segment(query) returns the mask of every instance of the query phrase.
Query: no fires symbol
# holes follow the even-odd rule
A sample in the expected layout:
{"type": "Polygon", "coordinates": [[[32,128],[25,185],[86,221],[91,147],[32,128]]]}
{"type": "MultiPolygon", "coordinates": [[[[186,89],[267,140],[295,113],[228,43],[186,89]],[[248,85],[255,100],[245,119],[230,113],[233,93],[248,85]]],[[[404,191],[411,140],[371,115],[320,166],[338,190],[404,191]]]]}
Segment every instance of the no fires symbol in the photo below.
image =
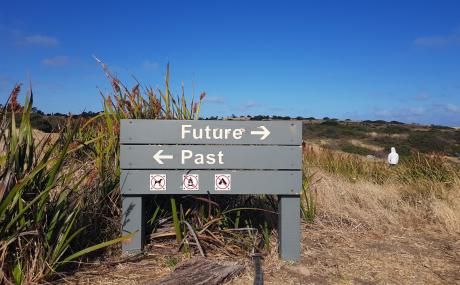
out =
{"type": "Polygon", "coordinates": [[[231,175],[229,174],[215,174],[215,190],[218,191],[227,191],[231,190],[231,175]]]}
{"type": "Polygon", "coordinates": [[[183,177],[183,190],[199,190],[199,175],[197,174],[184,174],[183,177]]]}

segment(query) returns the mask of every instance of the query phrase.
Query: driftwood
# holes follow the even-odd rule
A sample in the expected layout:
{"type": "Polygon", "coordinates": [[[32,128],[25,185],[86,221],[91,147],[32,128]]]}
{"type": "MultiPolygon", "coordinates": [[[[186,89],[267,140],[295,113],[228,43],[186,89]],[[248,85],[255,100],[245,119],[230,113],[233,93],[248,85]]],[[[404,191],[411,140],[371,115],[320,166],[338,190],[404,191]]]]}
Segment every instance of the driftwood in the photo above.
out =
{"type": "Polygon", "coordinates": [[[238,264],[218,262],[200,257],[201,258],[194,258],[177,265],[173,272],[167,276],[156,282],[150,282],[144,284],[146,285],[196,285],[218,285],[228,281],[243,271],[244,267],[238,264]]]}

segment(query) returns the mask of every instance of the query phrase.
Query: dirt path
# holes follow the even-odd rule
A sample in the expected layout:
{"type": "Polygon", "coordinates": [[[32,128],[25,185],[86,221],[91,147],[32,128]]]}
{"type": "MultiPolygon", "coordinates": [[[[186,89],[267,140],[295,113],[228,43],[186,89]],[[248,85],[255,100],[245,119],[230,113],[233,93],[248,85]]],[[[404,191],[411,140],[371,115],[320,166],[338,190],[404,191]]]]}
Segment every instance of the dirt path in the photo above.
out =
{"type": "MultiPolygon", "coordinates": [[[[277,260],[275,252],[265,259],[263,265],[265,284],[460,284],[460,235],[449,235],[429,230],[379,233],[381,232],[359,231],[352,228],[338,228],[317,224],[313,225],[303,225],[302,242],[302,258],[299,263],[294,264],[277,260]]],[[[112,265],[91,266],[60,282],[72,284],[140,284],[149,280],[155,280],[171,271],[174,263],[178,261],[175,257],[169,257],[152,253],[143,259],[112,265]]],[[[247,267],[246,272],[236,279],[229,284],[253,284],[253,270],[250,260],[241,260],[247,267]]]]}

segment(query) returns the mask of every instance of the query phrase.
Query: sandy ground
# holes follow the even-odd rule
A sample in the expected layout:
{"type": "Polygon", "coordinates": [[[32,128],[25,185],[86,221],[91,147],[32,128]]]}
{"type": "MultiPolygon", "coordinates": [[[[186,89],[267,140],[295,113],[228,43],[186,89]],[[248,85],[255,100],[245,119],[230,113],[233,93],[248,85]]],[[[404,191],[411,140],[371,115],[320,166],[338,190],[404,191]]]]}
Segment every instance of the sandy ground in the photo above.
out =
{"type": "MultiPolygon", "coordinates": [[[[460,284],[460,235],[443,233],[430,230],[411,230],[396,232],[380,232],[365,230],[360,230],[355,227],[340,227],[323,225],[320,220],[314,224],[302,224],[302,256],[299,263],[291,263],[278,260],[275,250],[263,260],[264,284],[460,284]]],[[[175,253],[164,248],[152,248],[145,257],[119,263],[115,262],[98,265],[85,266],[77,273],[57,282],[71,284],[141,284],[158,279],[173,270],[173,263],[182,257],[167,256],[175,253]]],[[[244,258],[238,261],[246,265],[246,271],[232,281],[228,284],[253,284],[253,270],[251,260],[244,258]]]]}

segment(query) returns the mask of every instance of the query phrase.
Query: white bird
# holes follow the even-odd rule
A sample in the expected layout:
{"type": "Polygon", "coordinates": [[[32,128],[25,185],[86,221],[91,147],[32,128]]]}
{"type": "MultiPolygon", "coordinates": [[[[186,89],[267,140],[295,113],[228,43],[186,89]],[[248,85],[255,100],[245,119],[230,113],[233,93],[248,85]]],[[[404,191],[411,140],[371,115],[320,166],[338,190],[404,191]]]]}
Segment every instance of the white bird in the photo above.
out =
{"type": "Polygon", "coordinates": [[[399,161],[399,155],[396,151],[395,147],[391,147],[391,151],[388,156],[388,162],[390,165],[391,166],[397,165],[399,161]]]}

